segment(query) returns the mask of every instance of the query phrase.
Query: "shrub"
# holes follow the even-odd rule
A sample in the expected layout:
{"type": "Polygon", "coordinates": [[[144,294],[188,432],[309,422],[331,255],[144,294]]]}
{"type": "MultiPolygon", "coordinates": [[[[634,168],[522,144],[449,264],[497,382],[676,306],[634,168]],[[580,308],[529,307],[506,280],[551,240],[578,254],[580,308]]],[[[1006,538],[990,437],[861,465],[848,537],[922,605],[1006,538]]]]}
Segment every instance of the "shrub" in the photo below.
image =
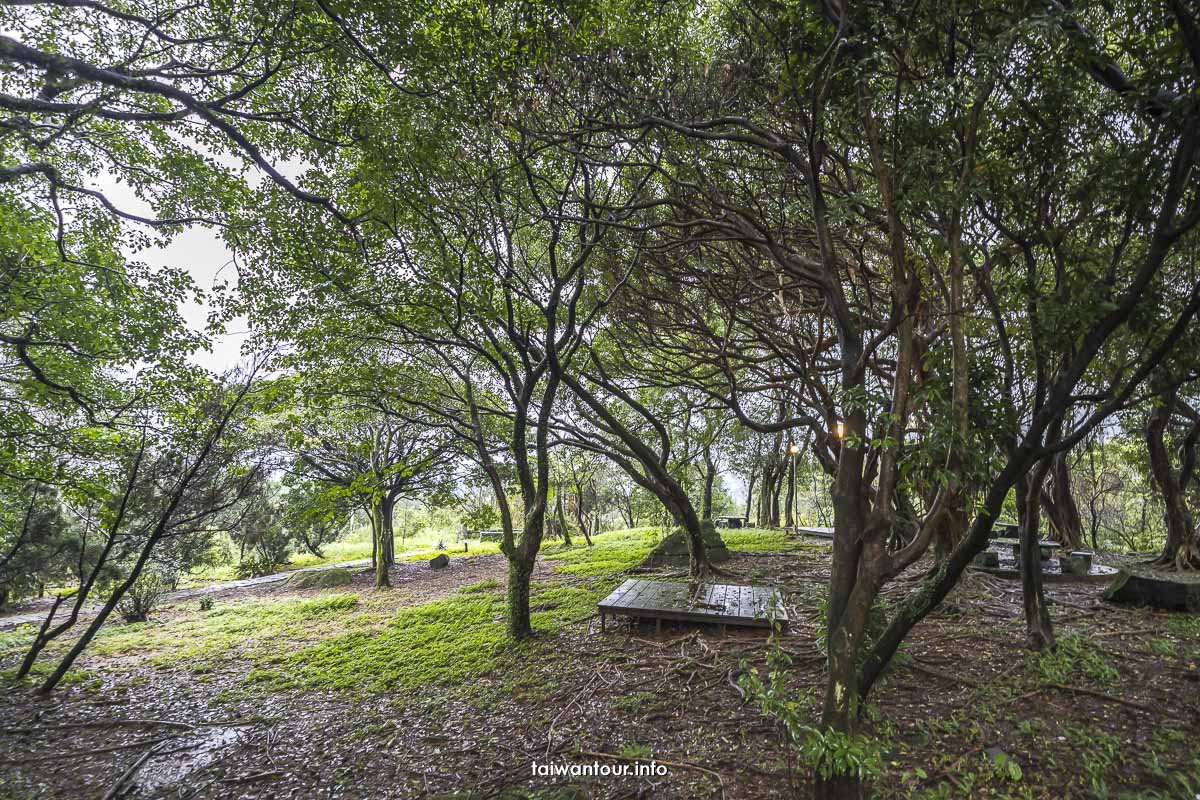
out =
{"type": "Polygon", "coordinates": [[[210,596],[202,596],[199,601],[199,610],[203,612],[211,610],[214,604],[214,599],[210,596]]]}
{"type": "Polygon", "coordinates": [[[787,683],[791,672],[792,659],[780,644],[777,633],[773,630],[767,655],[767,671],[765,675],[742,662],[744,673],[738,681],[748,700],[757,705],[763,714],[776,720],[786,733],[786,741],[797,761],[826,779],[839,775],[851,775],[862,781],[882,775],[885,762],[882,744],[862,734],[850,734],[812,724],[810,707],[813,701],[811,691],[797,694],[787,683]]]}
{"type": "Polygon", "coordinates": [[[156,609],[170,585],[170,581],[161,574],[153,572],[146,572],[141,575],[127,591],[116,608],[123,620],[129,623],[146,621],[151,613],[156,609]]]}
{"type": "Polygon", "coordinates": [[[264,555],[256,550],[245,555],[239,562],[235,570],[235,574],[238,579],[244,579],[258,577],[273,574],[279,565],[275,558],[268,555],[264,555]]]}

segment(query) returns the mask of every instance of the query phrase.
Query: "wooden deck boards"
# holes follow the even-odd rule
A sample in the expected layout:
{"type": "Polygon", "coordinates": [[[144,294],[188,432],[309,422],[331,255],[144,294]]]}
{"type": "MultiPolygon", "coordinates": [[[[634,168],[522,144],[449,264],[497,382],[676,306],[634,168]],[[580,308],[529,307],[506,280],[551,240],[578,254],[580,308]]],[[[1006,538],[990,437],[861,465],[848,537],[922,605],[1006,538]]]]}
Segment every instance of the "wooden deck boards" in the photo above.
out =
{"type": "Polygon", "coordinates": [[[638,618],[709,623],[767,628],[771,626],[766,612],[775,597],[775,619],[786,629],[788,620],[778,592],[773,586],[744,586],[720,584],[693,584],[637,579],[628,579],[598,604],[603,629],[606,616],[620,615],[638,618]]]}

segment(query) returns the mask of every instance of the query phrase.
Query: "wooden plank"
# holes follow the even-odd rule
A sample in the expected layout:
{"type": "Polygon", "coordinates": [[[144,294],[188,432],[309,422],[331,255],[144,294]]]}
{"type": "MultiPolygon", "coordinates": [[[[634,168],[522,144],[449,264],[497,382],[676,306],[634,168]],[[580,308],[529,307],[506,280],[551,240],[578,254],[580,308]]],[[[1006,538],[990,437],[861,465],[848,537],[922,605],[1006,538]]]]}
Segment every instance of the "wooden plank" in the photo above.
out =
{"type": "MultiPolygon", "coordinates": [[[[731,624],[755,627],[767,627],[771,624],[765,615],[773,599],[779,596],[774,587],[757,587],[722,584],[696,584],[629,579],[598,604],[602,612],[639,618],[731,624]]],[[[787,621],[787,613],[780,608],[777,618],[784,626],[787,621]]]]}

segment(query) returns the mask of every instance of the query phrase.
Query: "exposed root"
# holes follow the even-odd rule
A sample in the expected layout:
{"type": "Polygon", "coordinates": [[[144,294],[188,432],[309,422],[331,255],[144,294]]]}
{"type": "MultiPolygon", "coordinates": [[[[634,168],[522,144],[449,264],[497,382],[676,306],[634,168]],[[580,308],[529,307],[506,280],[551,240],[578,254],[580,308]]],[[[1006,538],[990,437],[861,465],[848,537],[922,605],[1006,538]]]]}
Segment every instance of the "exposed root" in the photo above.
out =
{"type": "Polygon", "coordinates": [[[1180,572],[1200,571],[1200,543],[1191,540],[1179,546],[1173,554],[1165,552],[1155,559],[1151,560],[1148,564],[1157,568],[1170,569],[1180,572]]]}

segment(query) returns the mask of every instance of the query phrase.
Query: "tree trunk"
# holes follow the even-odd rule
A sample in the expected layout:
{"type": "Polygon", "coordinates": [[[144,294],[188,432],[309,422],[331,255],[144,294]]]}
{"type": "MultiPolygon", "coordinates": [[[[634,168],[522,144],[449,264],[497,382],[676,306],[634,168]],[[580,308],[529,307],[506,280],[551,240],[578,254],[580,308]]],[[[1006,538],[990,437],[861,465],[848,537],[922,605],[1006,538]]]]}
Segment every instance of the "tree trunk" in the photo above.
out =
{"type": "MultiPolygon", "coordinates": [[[[840,454],[833,492],[834,521],[833,560],[831,570],[826,637],[828,654],[828,667],[821,718],[822,728],[849,735],[856,734],[859,696],[858,657],[864,642],[864,633],[878,587],[863,565],[866,516],[866,494],[862,489],[863,454],[861,448],[846,444],[840,454]]],[[[860,798],[864,795],[861,781],[853,775],[836,774],[827,778],[814,775],[815,798],[860,798]]],[[[859,430],[866,425],[860,412],[854,412],[846,422],[848,430],[859,430]]]]}
{"type": "Polygon", "coordinates": [[[381,548],[385,563],[388,567],[395,566],[395,547],[394,516],[395,498],[385,497],[381,502],[382,521],[381,548]]]}
{"type": "Polygon", "coordinates": [[[1070,473],[1067,461],[1067,453],[1063,452],[1053,456],[1049,491],[1044,486],[1039,494],[1056,539],[1069,549],[1079,549],[1083,543],[1082,521],[1070,487],[1070,473]]]}
{"type": "Polygon", "coordinates": [[[716,474],[716,468],[714,463],[711,458],[711,452],[707,447],[704,452],[705,468],[702,501],[702,520],[710,520],[712,517],[713,495],[713,490],[716,474]]]}
{"type": "Polygon", "coordinates": [[[1192,517],[1188,510],[1178,475],[1171,465],[1170,458],[1165,442],[1165,433],[1176,399],[1177,389],[1173,387],[1159,392],[1159,403],[1154,406],[1148,418],[1146,426],[1146,439],[1152,480],[1163,498],[1164,518],[1167,534],[1161,554],[1155,563],[1161,566],[1173,567],[1180,570],[1200,567],[1200,545],[1197,541],[1192,517]]]}
{"type": "Polygon", "coordinates": [[[703,539],[701,521],[691,503],[686,501],[686,496],[683,502],[676,504],[675,519],[685,533],[689,551],[689,572],[692,577],[697,578],[701,577],[711,568],[703,539]]]}
{"type": "Polygon", "coordinates": [[[785,526],[789,528],[794,527],[796,523],[794,514],[796,482],[796,455],[789,455],[789,475],[786,498],[785,526]]]}
{"type": "Polygon", "coordinates": [[[780,527],[781,517],[781,508],[780,497],[783,491],[784,486],[786,470],[781,462],[778,472],[778,480],[775,481],[770,499],[770,510],[769,527],[776,528],[780,527]]]}
{"type": "Polygon", "coordinates": [[[377,569],[379,558],[379,541],[378,520],[374,510],[373,503],[368,509],[368,515],[371,526],[371,535],[372,545],[371,562],[373,570],[377,569]]]}
{"type": "Polygon", "coordinates": [[[519,556],[509,559],[509,569],[507,599],[508,617],[508,633],[513,639],[520,640],[532,636],[529,595],[531,579],[534,565],[533,560],[519,556]]]}
{"type": "Polygon", "coordinates": [[[756,515],[756,526],[762,528],[769,527],[769,498],[772,491],[772,477],[769,465],[765,465],[763,470],[762,483],[760,488],[758,505],[756,515]]]}
{"type": "Polygon", "coordinates": [[[377,501],[372,504],[372,527],[375,534],[375,543],[374,550],[377,554],[374,559],[375,565],[375,588],[390,588],[389,565],[384,547],[385,529],[383,517],[382,501],[377,501]]]}
{"type": "Polygon", "coordinates": [[[574,483],[575,491],[575,514],[577,523],[588,547],[592,547],[592,543],[584,511],[584,485],[578,481],[574,483]]]}
{"type": "Polygon", "coordinates": [[[563,537],[564,543],[567,547],[573,546],[566,521],[564,506],[562,496],[561,485],[556,492],[556,508],[555,512],[558,525],[563,537]]]}
{"type": "Polygon", "coordinates": [[[1045,460],[1034,465],[1030,473],[1017,483],[1016,488],[1019,517],[1020,567],[1023,601],[1027,632],[1027,645],[1031,650],[1038,651],[1054,647],[1055,641],[1052,625],[1044,595],[1039,535],[1040,490],[1049,466],[1045,460]]]}
{"type": "Polygon", "coordinates": [[[748,479],[747,486],[747,492],[745,514],[747,524],[749,524],[752,518],[752,504],[754,488],[758,473],[758,468],[755,464],[751,469],[748,479]]]}

